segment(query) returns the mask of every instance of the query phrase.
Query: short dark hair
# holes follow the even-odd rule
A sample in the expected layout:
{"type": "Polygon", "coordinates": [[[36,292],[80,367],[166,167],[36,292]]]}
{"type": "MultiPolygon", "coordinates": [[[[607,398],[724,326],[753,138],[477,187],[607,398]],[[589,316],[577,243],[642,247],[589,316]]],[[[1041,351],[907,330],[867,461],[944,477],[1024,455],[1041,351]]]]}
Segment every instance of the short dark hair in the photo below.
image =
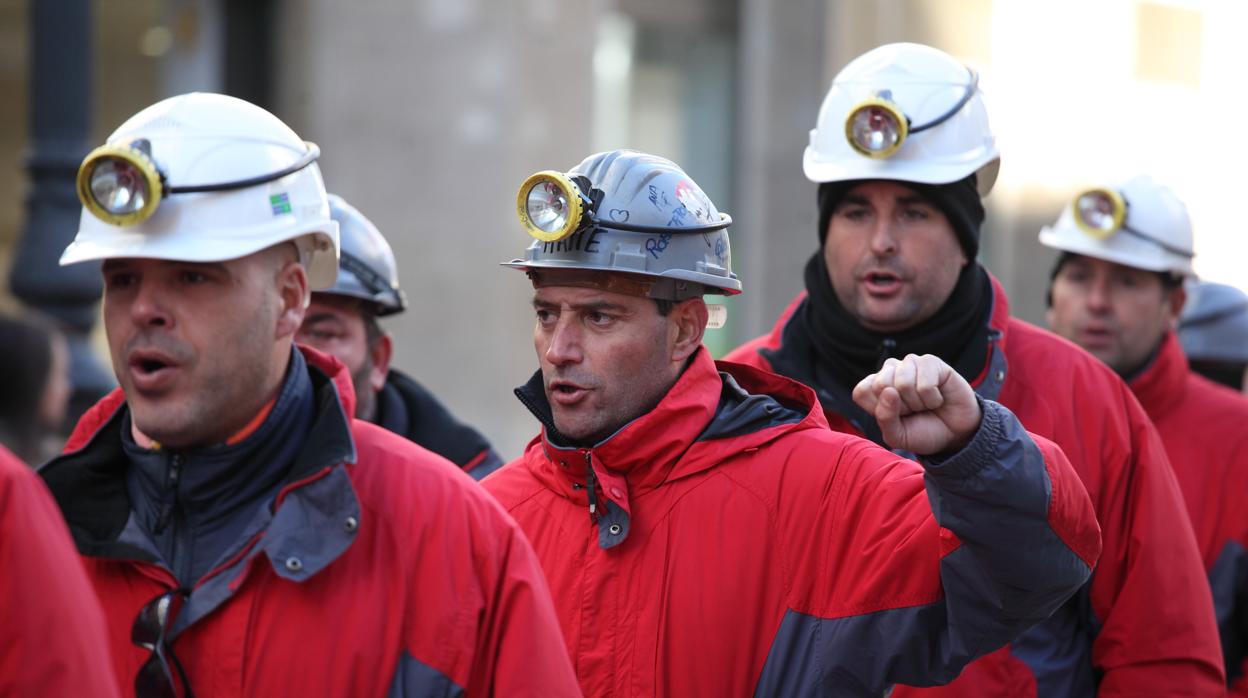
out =
{"type": "Polygon", "coordinates": [[[658,311],[660,315],[665,317],[668,316],[676,305],[676,301],[661,299],[654,299],[657,306],[658,311]]]}
{"type": "Polygon", "coordinates": [[[1169,291],[1183,285],[1185,278],[1183,275],[1168,271],[1166,272],[1155,272],[1159,275],[1164,290],[1169,291]]]}
{"type": "Polygon", "coordinates": [[[26,442],[39,438],[38,409],[51,369],[52,341],[61,332],[52,321],[33,315],[18,317],[0,314],[0,387],[0,431],[19,442],[13,450],[24,451],[32,444],[26,442]]]}
{"type": "Polygon", "coordinates": [[[365,303],[362,308],[362,312],[366,333],[366,338],[367,346],[370,351],[375,348],[385,334],[384,330],[380,325],[374,308],[371,304],[365,303]]]}
{"type": "MultiPolygon", "coordinates": [[[[1056,278],[1066,264],[1074,259],[1086,255],[1082,255],[1062,250],[1050,272],[1048,288],[1046,292],[1046,307],[1051,308],[1053,284],[1056,278]]],[[[1167,293],[1181,286],[1184,281],[1184,276],[1175,272],[1165,271],[1154,272],[1158,278],[1161,284],[1163,292],[1167,293]]]]}

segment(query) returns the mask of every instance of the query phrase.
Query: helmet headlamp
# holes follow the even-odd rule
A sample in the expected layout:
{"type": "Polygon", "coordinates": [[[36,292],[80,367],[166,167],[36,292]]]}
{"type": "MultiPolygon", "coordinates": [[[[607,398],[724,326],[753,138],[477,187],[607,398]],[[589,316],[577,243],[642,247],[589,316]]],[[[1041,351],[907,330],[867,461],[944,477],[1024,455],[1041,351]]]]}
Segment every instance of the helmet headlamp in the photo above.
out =
{"type": "Polygon", "coordinates": [[[978,89],[978,73],[968,68],[970,78],[962,96],[951,108],[936,118],[921,125],[914,125],[898,104],[893,101],[891,91],[886,89],[877,91],[874,95],[856,104],[850,111],[845,122],[845,134],[850,146],[861,155],[876,159],[888,158],[900,148],[908,136],[937,126],[957,114],[970,100],[978,89]]]}
{"type": "Polygon", "coordinates": [[[1076,224],[1085,234],[1102,241],[1122,228],[1125,221],[1127,208],[1125,200],[1117,191],[1099,188],[1086,191],[1078,195],[1073,202],[1073,211],[1076,224]]]}
{"type": "Polygon", "coordinates": [[[517,210],[523,225],[532,237],[545,242],[557,241],[567,237],[579,229],[584,211],[584,197],[577,185],[563,173],[548,170],[536,173],[526,179],[520,188],[517,199],[517,210]]]}
{"type": "MultiPolygon", "coordinates": [[[[596,215],[597,201],[582,190],[579,184],[564,173],[546,170],[533,174],[522,183],[517,195],[517,211],[522,224],[529,235],[542,242],[557,242],[591,226],[596,226],[624,231],[659,234],[673,231],[671,227],[631,224],[627,222],[627,211],[619,212],[608,221],[596,215]]],[[[677,228],[680,232],[691,233],[709,232],[730,227],[732,218],[721,211],[719,221],[699,226],[684,226],[677,228]]]]}
{"type": "Polygon", "coordinates": [[[1104,240],[1117,233],[1122,232],[1150,242],[1173,254],[1192,259],[1194,253],[1190,250],[1180,249],[1153,236],[1134,229],[1127,225],[1129,204],[1120,193],[1111,189],[1095,188],[1083,192],[1076,196],[1072,204],[1072,212],[1075,223],[1082,232],[1095,239],[1104,240]]]}
{"type": "Polygon", "coordinates": [[[886,158],[897,150],[908,135],[909,127],[908,120],[895,104],[888,100],[880,97],[873,97],[858,104],[851,112],[845,124],[847,138],[852,147],[859,153],[872,158],[886,158]]]}
{"type": "Polygon", "coordinates": [[[150,142],[145,139],[138,139],[125,143],[106,144],[89,153],[79,168],[76,187],[79,198],[85,208],[102,221],[119,226],[133,225],[149,218],[155,211],[164,197],[171,194],[224,191],[244,188],[276,180],[303,169],[319,157],[320,151],[316,144],[305,141],[306,151],[296,162],[277,171],[249,178],[209,184],[171,185],[166,176],[153,161],[150,142]]]}

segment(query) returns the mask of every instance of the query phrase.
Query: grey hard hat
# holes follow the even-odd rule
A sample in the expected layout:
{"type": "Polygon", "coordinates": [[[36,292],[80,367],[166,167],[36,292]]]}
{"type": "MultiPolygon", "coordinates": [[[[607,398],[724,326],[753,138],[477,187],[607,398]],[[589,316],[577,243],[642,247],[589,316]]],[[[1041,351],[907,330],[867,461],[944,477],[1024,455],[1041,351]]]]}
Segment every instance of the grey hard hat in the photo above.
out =
{"type": "Polygon", "coordinates": [[[662,300],[684,300],[708,293],[730,295],[741,293],[741,283],[731,269],[730,243],[727,231],[732,219],[721,212],[679,166],[664,158],[628,150],[618,150],[591,155],[567,173],[544,171],[529,177],[522,186],[517,201],[519,215],[528,232],[536,239],[526,250],[524,256],[504,265],[527,271],[537,284],[544,270],[581,270],[594,273],[613,272],[612,276],[625,275],[636,283],[630,292],[662,300]]]}
{"type": "Polygon", "coordinates": [[[1237,362],[1248,362],[1248,294],[1233,286],[1209,282],[1199,282],[1188,288],[1188,300],[1179,320],[1178,336],[1185,353],[1191,360],[1237,362]]]}
{"type": "Polygon", "coordinates": [[[318,292],[352,297],[372,302],[376,309],[376,315],[381,316],[402,312],[408,303],[399,285],[396,261],[390,245],[370,220],[339,196],[328,194],[331,218],[339,223],[341,247],[337,280],[331,288],[318,292]]]}

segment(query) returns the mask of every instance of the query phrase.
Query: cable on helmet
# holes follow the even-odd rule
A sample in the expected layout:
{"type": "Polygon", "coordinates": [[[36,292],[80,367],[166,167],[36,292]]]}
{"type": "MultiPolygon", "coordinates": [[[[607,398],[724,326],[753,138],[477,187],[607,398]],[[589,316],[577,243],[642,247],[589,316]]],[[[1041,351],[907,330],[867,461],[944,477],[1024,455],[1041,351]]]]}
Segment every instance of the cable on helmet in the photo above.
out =
{"type": "Polygon", "coordinates": [[[543,242],[556,242],[591,227],[609,228],[622,231],[659,234],[676,232],[687,233],[705,233],[725,229],[733,222],[729,215],[721,212],[719,221],[699,226],[691,226],[674,229],[670,227],[631,224],[627,223],[627,212],[623,212],[624,220],[609,217],[601,217],[597,215],[598,202],[584,191],[573,179],[562,173],[546,169],[531,175],[522,184],[517,195],[517,211],[524,229],[534,238],[543,242]]]}
{"type": "Polygon", "coordinates": [[[908,136],[937,126],[953,117],[969,102],[978,89],[978,73],[967,67],[970,79],[961,98],[947,111],[929,122],[915,126],[893,99],[891,91],[886,89],[877,91],[875,95],[860,102],[851,109],[845,121],[845,135],[852,148],[861,155],[876,159],[888,158],[900,148],[908,136]]]}
{"type": "Polygon", "coordinates": [[[124,144],[106,144],[89,153],[79,168],[76,185],[78,195],[85,208],[101,221],[118,226],[134,225],[151,217],[157,209],[163,197],[172,194],[213,192],[241,189],[276,180],[299,171],[314,162],[321,154],[316,144],[305,140],[306,150],[300,158],[290,165],[273,172],[253,177],[216,183],[185,185],[171,185],[152,157],[150,140],[139,138],[124,144]]]}
{"type": "Polygon", "coordinates": [[[1094,188],[1078,194],[1072,202],[1072,211],[1075,223],[1082,232],[1097,240],[1104,240],[1120,231],[1152,243],[1173,254],[1189,259],[1194,256],[1192,251],[1179,248],[1169,244],[1155,237],[1134,229],[1126,224],[1129,206],[1127,201],[1119,192],[1104,188],[1094,188]]]}

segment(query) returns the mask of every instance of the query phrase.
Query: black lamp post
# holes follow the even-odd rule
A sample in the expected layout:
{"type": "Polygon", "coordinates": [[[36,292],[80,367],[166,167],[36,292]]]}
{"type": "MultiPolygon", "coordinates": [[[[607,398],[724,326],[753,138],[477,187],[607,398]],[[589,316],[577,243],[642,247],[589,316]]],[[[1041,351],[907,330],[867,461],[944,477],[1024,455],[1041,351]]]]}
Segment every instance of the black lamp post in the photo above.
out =
{"type": "Polygon", "coordinates": [[[26,203],[27,214],[10,273],[11,292],[25,304],[63,323],[71,350],[71,379],[74,387],[69,416],[74,418],[114,385],[114,378],[88,346],[88,336],[97,318],[96,306],[103,292],[98,263],[59,267],[58,258],[77,233],[81,207],[75,192],[76,170],[87,150],[91,109],[89,84],[91,47],[90,0],[55,0],[30,3],[31,68],[29,85],[31,145],[26,161],[31,183],[26,203]]]}

